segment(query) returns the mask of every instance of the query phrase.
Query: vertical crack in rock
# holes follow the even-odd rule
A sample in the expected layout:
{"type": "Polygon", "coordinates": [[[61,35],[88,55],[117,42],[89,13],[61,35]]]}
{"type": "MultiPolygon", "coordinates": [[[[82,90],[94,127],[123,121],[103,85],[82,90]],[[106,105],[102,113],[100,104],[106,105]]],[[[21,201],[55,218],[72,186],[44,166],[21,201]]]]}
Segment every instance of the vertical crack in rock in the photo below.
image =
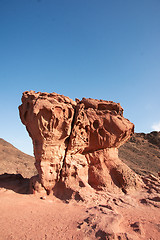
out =
{"type": "Polygon", "coordinates": [[[58,196],[69,198],[81,199],[80,192],[84,189],[111,191],[121,191],[125,193],[130,189],[134,189],[141,185],[142,183],[138,176],[118,158],[118,148],[130,138],[134,131],[134,124],[123,117],[123,109],[119,103],[115,103],[111,101],[93,99],[89,98],[83,98],[80,102],[77,98],[76,102],[68,97],[55,93],[44,93],[31,91],[23,92],[22,103],[19,107],[20,117],[22,122],[25,126],[33,142],[35,159],[35,165],[38,171],[38,177],[32,177],[32,187],[37,191],[41,191],[44,189],[49,193],[53,192],[58,196]]]}
{"type": "Polygon", "coordinates": [[[72,133],[73,128],[75,120],[76,110],[77,110],[75,106],[74,111],[73,118],[71,124],[71,129],[69,137],[67,138],[65,142],[66,146],[65,153],[62,166],[60,173],[60,181],[62,181],[63,169],[65,172],[66,168],[66,158],[69,146],[70,140],[72,133]]]}

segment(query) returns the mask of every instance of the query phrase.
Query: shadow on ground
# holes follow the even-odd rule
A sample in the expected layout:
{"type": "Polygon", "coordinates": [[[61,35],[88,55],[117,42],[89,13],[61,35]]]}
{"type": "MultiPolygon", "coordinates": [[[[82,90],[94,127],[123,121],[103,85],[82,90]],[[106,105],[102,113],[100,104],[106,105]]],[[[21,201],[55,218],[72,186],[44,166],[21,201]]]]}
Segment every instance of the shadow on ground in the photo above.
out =
{"type": "Polygon", "coordinates": [[[0,175],[0,188],[4,188],[10,190],[12,190],[17,193],[22,194],[29,194],[29,189],[30,179],[28,178],[22,178],[24,177],[20,174],[11,174],[5,173],[0,175]]]}

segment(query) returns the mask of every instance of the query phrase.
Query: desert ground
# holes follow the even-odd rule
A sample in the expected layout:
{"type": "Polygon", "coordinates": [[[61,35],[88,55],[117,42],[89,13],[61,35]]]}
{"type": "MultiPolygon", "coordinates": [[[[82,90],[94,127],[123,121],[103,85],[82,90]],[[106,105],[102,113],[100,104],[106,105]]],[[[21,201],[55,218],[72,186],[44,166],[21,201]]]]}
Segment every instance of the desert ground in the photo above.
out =
{"type": "Polygon", "coordinates": [[[118,196],[111,195],[105,196],[98,196],[99,199],[93,199],[87,202],[81,202],[71,201],[66,203],[54,197],[47,197],[23,194],[16,193],[15,191],[4,188],[1,188],[0,195],[0,210],[1,214],[0,223],[0,239],[69,239],[73,239],[77,240],[84,239],[135,239],[158,240],[160,236],[160,214],[159,207],[160,195],[154,193],[149,195],[143,192],[134,194],[129,196],[122,195],[118,196]]]}
{"type": "Polygon", "coordinates": [[[0,168],[1,172],[0,179],[0,239],[4,240],[35,239],[73,239],[77,240],[84,239],[105,239],[160,240],[160,180],[158,176],[160,151],[159,148],[159,140],[160,132],[154,132],[149,134],[136,134],[125,144],[120,148],[119,155],[129,166],[142,176],[144,184],[143,188],[128,194],[121,193],[117,194],[110,192],[104,194],[103,191],[97,191],[94,195],[92,192],[86,193],[87,197],[85,200],[73,199],[69,199],[64,201],[54,196],[48,196],[40,193],[32,194],[28,194],[30,176],[37,174],[34,165],[34,158],[23,153],[2,139],[0,142],[0,153],[1,161],[0,168]]]}

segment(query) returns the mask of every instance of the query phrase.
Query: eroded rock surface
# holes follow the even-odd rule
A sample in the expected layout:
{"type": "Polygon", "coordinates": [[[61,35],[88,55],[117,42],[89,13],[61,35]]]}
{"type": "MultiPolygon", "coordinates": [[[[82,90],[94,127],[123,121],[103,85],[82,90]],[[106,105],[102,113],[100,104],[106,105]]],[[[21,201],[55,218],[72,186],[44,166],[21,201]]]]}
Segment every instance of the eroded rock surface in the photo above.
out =
{"type": "Polygon", "coordinates": [[[26,127],[29,134],[33,141],[34,151],[36,162],[35,164],[39,174],[39,179],[43,186],[48,191],[52,189],[55,184],[60,178],[60,172],[62,168],[67,146],[68,139],[71,133],[71,125],[73,120],[74,112],[75,102],[68,98],[54,93],[49,94],[47,93],[36,93],[33,91],[23,93],[22,102],[23,104],[19,107],[21,120],[26,127]]]}
{"type": "Polygon", "coordinates": [[[90,99],[83,98],[80,102],[77,98],[76,102],[65,96],[54,93],[43,93],[30,91],[23,93],[22,100],[22,104],[19,108],[21,121],[26,127],[29,134],[33,141],[35,157],[36,161],[35,165],[38,171],[39,175],[33,178],[33,188],[41,190],[44,189],[49,193],[54,192],[54,194],[62,198],[73,198],[81,199],[85,193],[86,189],[91,191],[96,190],[120,191],[126,192],[140,185],[141,181],[134,172],[123,163],[118,157],[118,147],[128,140],[134,131],[134,125],[127,119],[123,118],[123,109],[120,104],[109,101],[90,99]]]}

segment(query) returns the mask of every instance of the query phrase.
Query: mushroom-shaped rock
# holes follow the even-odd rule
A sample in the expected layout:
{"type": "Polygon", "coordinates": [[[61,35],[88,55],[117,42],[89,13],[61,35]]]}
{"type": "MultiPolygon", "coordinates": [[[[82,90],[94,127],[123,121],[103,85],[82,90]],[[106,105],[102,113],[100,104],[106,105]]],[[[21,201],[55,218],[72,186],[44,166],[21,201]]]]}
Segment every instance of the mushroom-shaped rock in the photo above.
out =
{"type": "Polygon", "coordinates": [[[123,118],[123,109],[120,104],[109,101],[83,98],[80,102],[77,98],[76,102],[65,96],[54,93],[43,93],[30,91],[23,93],[21,106],[19,106],[20,116],[22,122],[26,127],[29,134],[33,141],[35,157],[36,161],[35,165],[39,174],[32,182],[34,183],[32,187],[37,189],[37,183],[49,193],[53,191],[55,195],[61,198],[72,198],[81,199],[81,195],[82,189],[113,191],[121,190],[126,193],[130,188],[136,188],[141,182],[137,175],[118,158],[118,147],[130,138],[134,131],[134,125],[127,119],[123,118]]]}

